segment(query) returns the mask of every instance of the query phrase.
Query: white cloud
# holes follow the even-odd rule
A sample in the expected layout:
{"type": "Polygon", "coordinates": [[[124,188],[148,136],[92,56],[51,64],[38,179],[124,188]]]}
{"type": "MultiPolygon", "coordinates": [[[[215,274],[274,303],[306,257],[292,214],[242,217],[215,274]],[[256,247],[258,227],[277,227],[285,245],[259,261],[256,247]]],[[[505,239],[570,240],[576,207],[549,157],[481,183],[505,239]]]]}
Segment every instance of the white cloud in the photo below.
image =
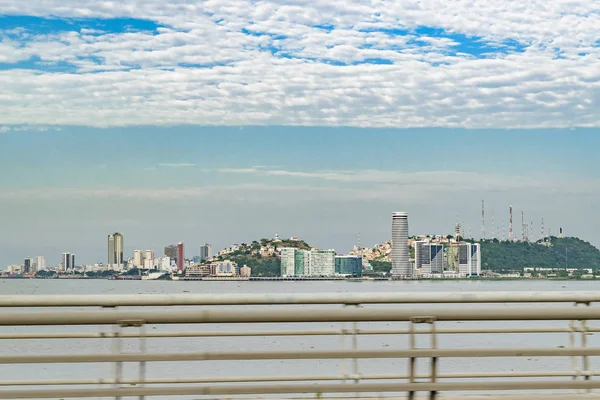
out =
{"type": "Polygon", "coordinates": [[[159,163],[158,166],[159,167],[176,168],[193,167],[197,165],[198,164],[190,163],[159,163]]]}
{"type": "Polygon", "coordinates": [[[600,126],[600,51],[596,34],[600,21],[600,5],[587,1],[550,2],[535,0],[520,4],[494,0],[483,2],[434,0],[427,2],[382,0],[376,4],[358,0],[324,1],[311,4],[292,1],[212,1],[190,4],[184,0],[103,2],[69,0],[25,3],[15,0],[1,2],[0,13],[65,17],[129,17],[153,20],[163,25],[157,32],[102,33],[97,30],[43,34],[14,29],[0,43],[0,62],[13,63],[36,57],[60,70],[62,64],[71,65],[63,72],[43,72],[28,70],[5,70],[0,72],[0,124],[19,124],[117,126],[146,124],[257,125],[322,125],[372,127],[409,127],[432,126],[484,128],[600,126]],[[392,65],[337,65],[360,63],[373,59],[385,59],[392,65]],[[470,45],[489,55],[468,54],[470,45]],[[465,47],[459,44],[463,37],[471,37],[465,47]],[[403,35],[394,35],[394,29],[408,32],[403,35]],[[445,38],[435,34],[443,29],[445,38]]]}

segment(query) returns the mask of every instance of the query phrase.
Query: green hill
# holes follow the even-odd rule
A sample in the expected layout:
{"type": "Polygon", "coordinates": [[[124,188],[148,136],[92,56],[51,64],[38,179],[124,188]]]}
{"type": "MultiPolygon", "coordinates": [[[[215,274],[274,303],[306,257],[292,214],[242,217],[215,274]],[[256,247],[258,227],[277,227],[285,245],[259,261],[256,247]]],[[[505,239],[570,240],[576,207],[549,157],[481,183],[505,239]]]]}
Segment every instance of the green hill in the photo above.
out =
{"type": "Polygon", "coordinates": [[[550,237],[547,243],[528,243],[490,240],[481,242],[482,262],[482,270],[489,269],[494,271],[521,270],[525,267],[548,268],[591,268],[595,271],[600,269],[600,250],[589,243],[575,237],[564,238],[550,237]]]}
{"type": "Polygon", "coordinates": [[[275,240],[262,238],[260,241],[254,241],[248,244],[244,243],[240,245],[240,249],[231,253],[221,256],[216,257],[217,261],[227,259],[236,262],[239,266],[248,265],[252,270],[252,275],[256,276],[271,277],[280,275],[281,267],[280,257],[275,254],[267,254],[263,255],[257,252],[262,248],[269,247],[273,247],[277,249],[288,247],[293,247],[305,250],[310,250],[311,248],[304,240],[293,240],[285,239],[275,240]]]}

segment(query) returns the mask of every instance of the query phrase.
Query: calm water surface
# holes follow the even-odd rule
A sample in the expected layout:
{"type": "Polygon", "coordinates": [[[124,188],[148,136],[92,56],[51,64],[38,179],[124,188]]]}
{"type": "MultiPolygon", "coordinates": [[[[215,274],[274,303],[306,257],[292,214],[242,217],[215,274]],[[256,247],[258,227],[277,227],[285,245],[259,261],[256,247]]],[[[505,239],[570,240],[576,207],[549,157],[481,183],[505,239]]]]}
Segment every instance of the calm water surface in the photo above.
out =
{"type": "MultiPolygon", "coordinates": [[[[61,294],[165,294],[196,293],[302,293],[421,292],[510,291],[595,291],[600,284],[592,281],[439,281],[403,282],[378,281],[350,282],[345,281],[287,282],[217,282],[70,280],[0,280],[0,295],[61,294]]],[[[148,364],[148,377],[202,377],[335,375],[352,372],[350,364],[345,362],[323,360],[301,361],[276,361],[153,363],[148,364]]],[[[319,350],[351,348],[351,340],[333,336],[329,337],[172,338],[148,340],[148,352],[182,352],[260,350],[319,350]]],[[[568,334],[463,335],[445,335],[437,337],[440,348],[477,348],[500,347],[551,348],[569,345],[568,334]]],[[[570,360],[565,358],[528,358],[514,359],[488,358],[484,359],[441,359],[439,365],[440,372],[571,370],[570,360]]],[[[113,366],[102,364],[49,364],[45,365],[0,365],[0,379],[56,379],[113,378],[113,366]]],[[[61,354],[110,353],[114,344],[108,339],[51,340],[3,340],[2,354],[61,354]]],[[[408,368],[405,360],[359,360],[360,374],[405,374],[408,368]]],[[[211,325],[148,326],[148,330],[156,331],[189,330],[224,330],[289,329],[293,326],[241,325],[211,325]]],[[[359,337],[359,349],[404,349],[408,347],[407,336],[382,335],[359,337]]],[[[567,322],[531,322],[438,323],[437,327],[480,327],[519,326],[568,326],[567,322]]],[[[21,332],[38,332],[111,331],[113,327],[36,327],[26,328],[0,327],[0,333],[21,332]]],[[[361,323],[358,328],[403,328],[405,323],[361,323]]],[[[313,329],[334,328],[351,328],[351,324],[321,323],[303,325],[313,329]]],[[[140,343],[134,339],[126,339],[123,344],[123,352],[138,352],[140,343]]],[[[125,364],[124,371],[125,378],[136,379],[138,371],[136,364],[125,364]]],[[[428,361],[418,361],[419,372],[428,372],[428,361]]],[[[418,339],[418,347],[428,347],[428,337],[424,335],[418,339]]],[[[589,346],[599,346],[598,334],[589,337],[589,346]]],[[[433,307],[465,307],[462,305],[437,305],[433,307]]],[[[386,307],[420,307],[409,305],[383,306],[386,307]]],[[[592,369],[599,362],[592,358],[592,369]]],[[[556,305],[569,308],[574,305],[556,305]]],[[[508,307],[499,303],[498,307],[508,307]]]]}

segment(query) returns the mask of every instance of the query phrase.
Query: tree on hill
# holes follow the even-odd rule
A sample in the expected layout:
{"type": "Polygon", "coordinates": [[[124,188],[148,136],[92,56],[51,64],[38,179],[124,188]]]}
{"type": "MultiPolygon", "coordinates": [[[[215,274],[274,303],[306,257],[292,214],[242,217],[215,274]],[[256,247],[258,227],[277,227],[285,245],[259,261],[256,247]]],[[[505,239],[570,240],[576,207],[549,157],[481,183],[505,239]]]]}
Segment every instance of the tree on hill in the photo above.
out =
{"type": "Polygon", "coordinates": [[[502,242],[488,241],[481,243],[482,261],[482,269],[501,270],[521,270],[525,267],[546,268],[591,268],[595,271],[600,268],[600,251],[589,243],[576,238],[562,238],[550,237],[548,245],[542,243],[512,242],[506,241],[502,242]]]}

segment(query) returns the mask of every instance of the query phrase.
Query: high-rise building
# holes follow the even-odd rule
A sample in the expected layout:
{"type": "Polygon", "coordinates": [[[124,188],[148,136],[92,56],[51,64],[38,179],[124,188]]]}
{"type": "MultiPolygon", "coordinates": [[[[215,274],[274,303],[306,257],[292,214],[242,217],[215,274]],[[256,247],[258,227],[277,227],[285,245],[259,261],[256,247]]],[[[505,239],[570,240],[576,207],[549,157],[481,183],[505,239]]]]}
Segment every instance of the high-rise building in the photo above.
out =
{"type": "Polygon", "coordinates": [[[292,276],[296,275],[295,272],[295,256],[296,248],[282,248],[280,251],[280,259],[281,261],[280,266],[281,272],[281,276],[292,276]]]}
{"type": "Polygon", "coordinates": [[[409,279],[413,277],[413,269],[409,261],[408,234],[408,213],[404,212],[394,212],[392,216],[392,276],[396,278],[409,279]]]}
{"type": "Polygon", "coordinates": [[[75,255],[68,252],[64,253],[62,253],[62,259],[61,263],[60,270],[64,272],[73,268],[74,266],[74,259],[75,255]]]}
{"type": "Polygon", "coordinates": [[[345,256],[335,256],[335,273],[341,275],[362,276],[362,256],[357,256],[347,255],[345,256]]]}
{"type": "Polygon", "coordinates": [[[171,258],[176,260],[177,258],[177,245],[169,245],[164,248],[164,255],[171,258]]]}
{"type": "Polygon", "coordinates": [[[481,248],[479,243],[460,243],[458,246],[458,251],[459,273],[462,276],[467,276],[480,275],[481,271],[481,248]]]}
{"type": "Polygon", "coordinates": [[[25,258],[23,267],[23,272],[27,274],[28,273],[32,273],[35,271],[32,271],[33,267],[33,259],[31,258],[25,258]]]}
{"type": "Polygon", "coordinates": [[[144,265],[144,257],[145,259],[144,252],[141,250],[134,250],[133,265],[134,267],[138,268],[142,268],[144,265]]]}
{"type": "Polygon", "coordinates": [[[37,256],[36,259],[36,267],[38,271],[41,270],[45,269],[45,258],[42,256],[37,256]]]}
{"type": "Polygon", "coordinates": [[[144,262],[144,268],[147,269],[154,269],[155,266],[154,262],[155,258],[154,251],[152,250],[147,250],[145,251],[144,262]]]}
{"type": "Polygon", "coordinates": [[[335,250],[316,250],[314,249],[309,252],[309,271],[308,275],[313,276],[330,276],[334,275],[335,271],[335,250]]]}
{"type": "Polygon", "coordinates": [[[439,244],[433,244],[428,241],[415,241],[415,268],[421,270],[422,275],[437,274],[442,274],[444,270],[444,252],[443,245],[439,244]]]}
{"type": "Polygon", "coordinates": [[[299,276],[308,275],[310,270],[309,261],[310,263],[309,251],[305,250],[296,249],[294,259],[294,275],[299,276]]]}
{"type": "Polygon", "coordinates": [[[177,246],[177,268],[179,272],[183,272],[185,260],[184,255],[184,244],[180,241],[177,246]]]}
{"type": "Polygon", "coordinates": [[[212,258],[212,247],[210,244],[204,243],[204,244],[200,246],[200,261],[208,260],[208,259],[212,258]]]}
{"type": "Polygon", "coordinates": [[[115,270],[122,270],[124,266],[124,259],[123,255],[124,247],[124,241],[122,233],[114,233],[109,235],[108,236],[108,268],[115,270]]]}

